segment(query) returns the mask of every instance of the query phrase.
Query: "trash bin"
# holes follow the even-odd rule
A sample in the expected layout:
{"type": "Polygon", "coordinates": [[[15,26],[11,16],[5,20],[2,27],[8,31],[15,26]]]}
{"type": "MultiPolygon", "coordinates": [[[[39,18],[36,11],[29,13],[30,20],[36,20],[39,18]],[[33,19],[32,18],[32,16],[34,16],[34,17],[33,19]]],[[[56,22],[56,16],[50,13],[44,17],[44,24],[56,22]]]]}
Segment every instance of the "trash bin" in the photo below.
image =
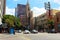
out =
{"type": "Polygon", "coordinates": [[[10,28],[10,34],[15,34],[14,28],[10,28]]]}

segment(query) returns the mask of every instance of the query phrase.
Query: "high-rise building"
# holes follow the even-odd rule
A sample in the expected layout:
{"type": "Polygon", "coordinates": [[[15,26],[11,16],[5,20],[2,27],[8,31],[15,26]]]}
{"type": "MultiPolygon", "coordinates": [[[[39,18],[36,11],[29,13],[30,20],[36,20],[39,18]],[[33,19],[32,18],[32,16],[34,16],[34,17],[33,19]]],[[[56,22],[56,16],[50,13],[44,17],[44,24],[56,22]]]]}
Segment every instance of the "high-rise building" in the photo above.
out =
{"type": "Polygon", "coordinates": [[[2,23],[2,18],[1,20],[2,16],[6,13],[5,12],[6,0],[0,0],[0,26],[2,23]]]}
{"type": "Polygon", "coordinates": [[[21,25],[25,26],[27,22],[26,13],[26,5],[20,4],[18,4],[16,9],[16,13],[15,11],[16,15],[15,13],[16,17],[19,17],[20,19],[21,25]]]}
{"type": "Polygon", "coordinates": [[[15,8],[15,16],[20,18],[21,25],[24,26],[29,26],[27,25],[31,26],[32,24],[31,25],[32,21],[31,22],[33,15],[31,14],[33,14],[31,10],[30,9],[29,3],[28,0],[26,5],[20,4],[17,5],[17,8],[15,8]]]}

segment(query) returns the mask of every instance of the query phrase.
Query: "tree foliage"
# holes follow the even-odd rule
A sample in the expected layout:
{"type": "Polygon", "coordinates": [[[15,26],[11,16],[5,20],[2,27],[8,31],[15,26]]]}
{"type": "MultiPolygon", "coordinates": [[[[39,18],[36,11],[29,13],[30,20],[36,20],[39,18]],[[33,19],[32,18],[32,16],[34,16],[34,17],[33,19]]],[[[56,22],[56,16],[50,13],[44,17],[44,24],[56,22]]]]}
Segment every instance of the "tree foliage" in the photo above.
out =
{"type": "Polygon", "coordinates": [[[48,20],[48,24],[53,25],[54,23],[54,21],[52,20],[48,20]]]}
{"type": "Polygon", "coordinates": [[[14,25],[16,25],[20,27],[21,23],[20,25],[20,19],[16,17],[15,17],[12,15],[4,15],[2,19],[3,24],[4,23],[7,23],[8,27],[14,27],[14,25]]]}
{"type": "Polygon", "coordinates": [[[48,20],[48,24],[50,29],[54,28],[54,21],[52,20],[48,20]]]}
{"type": "Polygon", "coordinates": [[[20,19],[16,17],[15,18],[15,24],[18,28],[19,27],[21,26],[20,19]]]}

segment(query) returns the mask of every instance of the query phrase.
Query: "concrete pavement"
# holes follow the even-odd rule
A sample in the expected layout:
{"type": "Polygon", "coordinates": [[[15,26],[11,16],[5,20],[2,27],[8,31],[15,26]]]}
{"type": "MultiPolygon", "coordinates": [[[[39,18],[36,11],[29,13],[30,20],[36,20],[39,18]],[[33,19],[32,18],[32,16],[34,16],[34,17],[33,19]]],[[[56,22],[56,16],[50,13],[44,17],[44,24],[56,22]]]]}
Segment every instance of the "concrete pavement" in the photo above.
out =
{"type": "Polygon", "coordinates": [[[54,33],[50,34],[52,33],[47,34],[49,33],[44,33],[32,34],[27,34],[19,33],[14,34],[16,35],[4,34],[0,34],[0,40],[60,40],[60,33],[52,34],[54,33]]]}

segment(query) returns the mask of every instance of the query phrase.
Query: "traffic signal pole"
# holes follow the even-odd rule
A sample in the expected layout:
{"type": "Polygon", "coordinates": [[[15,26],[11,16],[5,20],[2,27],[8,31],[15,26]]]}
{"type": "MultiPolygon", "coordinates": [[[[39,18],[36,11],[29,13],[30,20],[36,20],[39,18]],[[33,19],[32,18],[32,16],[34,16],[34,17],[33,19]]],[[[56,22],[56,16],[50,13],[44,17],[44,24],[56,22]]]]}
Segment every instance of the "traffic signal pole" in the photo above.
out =
{"type": "MultiPolygon", "coordinates": [[[[48,12],[48,20],[52,20],[53,19],[52,16],[51,11],[50,2],[46,3],[45,4],[45,8],[48,12]]],[[[54,28],[57,33],[58,28],[57,30],[57,23],[58,22],[54,21],[54,28]]],[[[50,28],[47,29],[49,30],[50,28]]],[[[49,25],[47,26],[49,27],[49,25]]],[[[54,18],[54,20],[55,20],[55,19],[54,18]]]]}

